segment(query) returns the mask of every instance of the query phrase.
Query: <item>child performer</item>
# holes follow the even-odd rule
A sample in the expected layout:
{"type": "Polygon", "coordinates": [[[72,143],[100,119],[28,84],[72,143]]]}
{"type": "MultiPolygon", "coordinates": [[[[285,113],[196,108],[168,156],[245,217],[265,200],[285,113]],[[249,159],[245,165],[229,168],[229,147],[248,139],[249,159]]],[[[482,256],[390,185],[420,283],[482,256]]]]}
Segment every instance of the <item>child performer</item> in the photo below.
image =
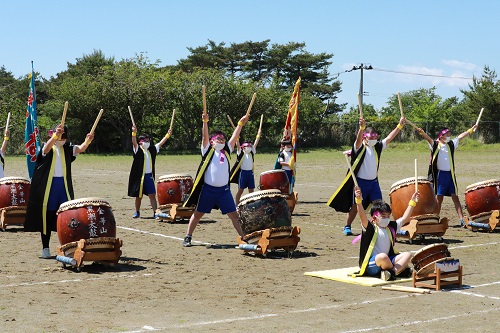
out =
{"type": "Polygon", "coordinates": [[[360,271],[353,276],[380,276],[384,280],[394,280],[396,276],[405,277],[410,277],[412,272],[408,265],[412,256],[411,252],[397,253],[394,248],[396,233],[400,232],[402,226],[410,221],[411,214],[419,199],[419,192],[413,194],[408,206],[402,217],[395,221],[390,221],[391,207],[387,203],[380,201],[373,203],[370,213],[372,220],[368,221],[362,202],[362,194],[360,189],[356,187],[355,194],[355,201],[361,222],[362,226],[362,231],[360,248],[359,263],[360,271]]]}
{"type": "Polygon", "coordinates": [[[5,177],[4,172],[5,160],[4,160],[6,152],[8,142],[9,138],[9,131],[7,127],[4,132],[4,139],[2,145],[0,149],[0,178],[1,178],[5,177]]]}
{"type": "Polygon", "coordinates": [[[473,127],[462,133],[451,141],[451,133],[449,129],[445,128],[439,133],[436,141],[434,141],[420,128],[416,129],[428,142],[431,153],[431,161],[429,166],[428,177],[433,184],[438,204],[438,215],[441,208],[444,196],[451,196],[454,205],[460,219],[460,225],[465,227],[465,223],[463,217],[463,212],[459,198],[456,193],[458,188],[455,176],[454,152],[458,147],[459,142],[477,129],[478,125],[476,123],[473,127]]]}
{"type": "MultiPolygon", "coordinates": [[[[370,203],[383,198],[378,180],[378,171],[380,160],[380,156],[383,151],[402,129],[407,119],[402,117],[396,128],[382,141],[377,141],[378,134],[373,127],[366,127],[366,123],[364,119],[360,117],[357,138],[351,150],[351,162],[352,168],[363,194],[363,207],[366,209],[370,203]]],[[[326,204],[338,211],[348,213],[345,227],[343,231],[345,236],[352,235],[351,226],[354,219],[357,213],[357,206],[353,201],[353,190],[354,186],[352,178],[348,172],[341,185],[335,192],[326,204]]]]}
{"type": "Polygon", "coordinates": [[[48,132],[48,140],[44,144],[37,157],[36,164],[31,182],[30,191],[24,225],[24,230],[30,232],[40,232],[42,241],[42,258],[51,258],[49,246],[51,231],[57,231],[57,211],[62,203],[74,199],[74,195],[72,179],[71,164],[79,153],[83,153],[88,147],[94,137],[93,133],[88,133],[85,140],[82,144],[77,145],[67,142],[68,136],[68,130],[66,126],[59,125],[48,132]]]}
{"type": "Polygon", "coordinates": [[[140,135],[137,142],[137,128],[133,125],[132,129],[133,161],[129,177],[128,190],[128,196],[135,197],[135,211],[133,218],[140,218],[140,208],[143,194],[146,194],[149,198],[153,212],[153,218],[157,218],[156,212],[157,208],[155,181],[155,164],[156,156],[160,149],[170,137],[172,133],[171,128],[157,145],[152,145],[151,139],[149,135],[145,134],[140,135]]]}
{"type": "Polygon", "coordinates": [[[238,190],[235,197],[236,205],[238,205],[245,188],[248,188],[248,192],[250,193],[254,192],[255,187],[254,170],[254,157],[261,133],[260,129],[253,144],[249,141],[245,141],[237,151],[237,159],[233,167],[230,172],[230,182],[234,183],[238,183],[238,190]]]}
{"type": "Polygon", "coordinates": [[[248,115],[243,116],[239,121],[229,141],[227,143],[224,133],[220,131],[215,131],[209,134],[208,128],[209,114],[203,114],[202,119],[203,123],[202,128],[202,144],[201,148],[202,160],[198,169],[192,189],[188,197],[183,206],[188,207],[196,203],[196,208],[190,219],[187,229],[187,232],[183,242],[183,246],[187,247],[191,246],[192,235],[198,223],[205,213],[210,213],[212,208],[219,207],[222,213],[227,215],[231,220],[234,227],[239,235],[243,237],[243,232],[238,222],[238,215],[233,197],[230,191],[229,180],[230,171],[228,159],[240,134],[242,128],[248,120],[248,115]]]}
{"type": "Polygon", "coordinates": [[[294,164],[292,164],[293,149],[292,145],[291,140],[286,139],[281,141],[280,153],[279,154],[275,165],[275,169],[282,169],[285,171],[290,184],[290,190],[289,194],[293,193],[294,180],[292,168],[294,168],[294,164]]]}

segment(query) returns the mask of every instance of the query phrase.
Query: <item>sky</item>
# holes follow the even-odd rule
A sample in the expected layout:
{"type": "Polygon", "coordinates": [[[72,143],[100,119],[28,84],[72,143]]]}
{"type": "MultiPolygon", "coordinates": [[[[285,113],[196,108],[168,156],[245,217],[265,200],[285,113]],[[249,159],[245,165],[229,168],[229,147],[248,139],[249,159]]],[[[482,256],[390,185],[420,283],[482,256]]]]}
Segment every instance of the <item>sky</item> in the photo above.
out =
{"type": "Polygon", "coordinates": [[[453,0],[390,1],[386,0],[359,1],[321,0],[296,1],[268,0],[239,1],[235,0],[185,0],[181,1],[157,0],[105,0],[65,1],[61,0],[27,1],[0,0],[0,64],[17,78],[30,73],[32,60],[35,70],[47,79],[67,69],[67,63],[75,63],[76,59],[97,50],[117,60],[132,58],[144,52],[152,62],[159,60],[161,66],[173,65],[190,54],[187,48],[206,45],[209,39],[226,45],[248,41],[258,42],[270,39],[270,43],[305,42],[308,53],[333,53],[329,70],[332,77],[337,77],[342,83],[342,90],[336,102],[356,106],[360,86],[361,70],[346,71],[356,67],[372,65],[373,70],[363,70],[363,102],[378,109],[386,105],[388,99],[395,94],[419,89],[436,87],[436,93],[444,98],[456,96],[462,98],[461,88],[467,90],[473,76],[480,77],[485,66],[498,72],[500,68],[500,52],[498,15],[500,11],[500,1],[492,0],[461,1],[453,0]]]}

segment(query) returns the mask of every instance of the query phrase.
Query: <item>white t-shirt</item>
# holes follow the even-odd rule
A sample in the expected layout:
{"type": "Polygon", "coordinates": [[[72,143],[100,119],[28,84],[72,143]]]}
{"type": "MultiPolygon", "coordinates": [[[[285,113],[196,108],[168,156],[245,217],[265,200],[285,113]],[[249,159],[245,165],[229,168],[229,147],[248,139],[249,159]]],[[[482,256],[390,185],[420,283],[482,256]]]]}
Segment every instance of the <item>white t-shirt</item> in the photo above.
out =
{"type": "MultiPolygon", "coordinates": [[[[391,246],[391,231],[389,227],[383,228],[381,228],[376,225],[373,226],[378,229],[378,236],[372,253],[371,256],[375,256],[380,253],[384,253],[388,254],[391,246]]],[[[397,233],[401,231],[402,223],[402,218],[400,218],[396,220],[397,226],[397,230],[394,231],[397,233]]]]}
{"type": "MultiPolygon", "coordinates": [[[[53,148],[55,148],[54,153],[56,157],[55,162],[53,177],[63,177],[63,171],[62,167],[61,154],[64,154],[64,150],[63,147],[58,147],[54,145],[53,144],[53,148]]],[[[77,156],[76,150],[76,146],[74,144],[73,149],[73,156],[77,156]]],[[[42,151],[43,151],[45,147],[46,143],[45,143],[42,149],[42,151]]],[[[42,152],[42,157],[43,155],[44,157],[47,155],[42,152]]],[[[66,161],[66,163],[71,163],[71,161],[66,161]]]]}
{"type": "MultiPolygon", "coordinates": [[[[287,151],[284,150],[282,151],[283,157],[280,156],[282,156],[280,153],[279,162],[283,162],[290,163],[290,160],[292,156],[292,151],[287,152],[287,151]]],[[[290,166],[287,166],[283,165],[282,168],[284,170],[291,170],[290,166]]]]}
{"type": "MultiPolygon", "coordinates": [[[[251,153],[245,153],[243,157],[242,158],[241,170],[252,170],[253,168],[253,161],[251,153]]],[[[255,146],[254,148],[252,145],[252,153],[255,154],[256,152],[255,146]]],[[[238,149],[237,153],[239,154],[241,153],[241,149],[238,149]]]]}
{"type": "MultiPolygon", "coordinates": [[[[228,185],[229,181],[229,162],[225,155],[220,151],[215,150],[211,161],[207,167],[204,177],[204,182],[209,185],[216,187],[220,187],[228,185]]],[[[210,143],[205,147],[201,146],[201,152],[204,156],[211,147],[210,143]]],[[[229,147],[231,153],[232,151],[231,147],[229,147]]]]}
{"type": "MultiPolygon", "coordinates": [[[[151,173],[152,173],[151,158],[148,150],[144,150],[145,162],[146,163],[145,170],[144,174],[151,173]]],[[[160,149],[160,145],[158,142],[155,146],[156,147],[156,151],[158,154],[160,149]]],[[[137,152],[140,147],[138,144],[136,148],[133,147],[133,150],[134,154],[137,153],[137,152]]]]}
{"type": "MultiPolygon", "coordinates": [[[[438,154],[437,161],[437,168],[438,170],[447,171],[451,171],[450,162],[449,157],[448,144],[439,144],[438,150],[439,149],[440,150],[438,154]]],[[[458,137],[452,140],[455,150],[458,148],[459,141],[458,137]]],[[[432,147],[429,143],[429,148],[430,148],[432,152],[432,147]]]]}
{"type": "MultiPolygon", "coordinates": [[[[373,180],[377,178],[377,163],[376,152],[374,147],[370,147],[366,144],[366,151],[364,159],[360,167],[357,177],[366,180],[373,180]]],[[[381,141],[383,145],[382,150],[386,149],[387,145],[386,143],[386,139],[384,139],[381,141]]],[[[355,149],[356,154],[362,147],[358,148],[360,149],[355,149]]]]}

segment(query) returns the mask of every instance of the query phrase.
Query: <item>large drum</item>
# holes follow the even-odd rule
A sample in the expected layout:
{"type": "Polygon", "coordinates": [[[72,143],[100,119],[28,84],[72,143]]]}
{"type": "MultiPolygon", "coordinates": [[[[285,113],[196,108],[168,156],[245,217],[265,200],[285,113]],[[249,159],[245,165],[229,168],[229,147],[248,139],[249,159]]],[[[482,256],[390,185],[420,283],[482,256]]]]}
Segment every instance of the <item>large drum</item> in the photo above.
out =
{"type": "Polygon", "coordinates": [[[243,196],[242,196],[237,208],[239,215],[239,222],[244,233],[249,234],[255,231],[276,227],[291,226],[291,215],[289,207],[284,195],[278,190],[274,189],[272,190],[268,190],[256,191],[243,196]]]}
{"type": "Polygon", "coordinates": [[[259,188],[262,190],[278,189],[284,194],[288,195],[290,192],[290,184],[287,176],[285,171],[281,169],[273,170],[266,171],[260,174],[260,184],[259,188]]]}
{"type": "Polygon", "coordinates": [[[419,275],[424,275],[432,264],[441,259],[450,257],[450,253],[446,244],[442,243],[438,244],[434,244],[426,246],[415,253],[411,260],[414,267],[415,272],[419,275]]]}
{"type": "Polygon", "coordinates": [[[57,231],[59,240],[61,245],[85,239],[101,237],[116,237],[116,223],[109,203],[103,199],[91,197],[72,200],[61,204],[57,213],[57,231]]]}
{"type": "Polygon", "coordinates": [[[30,180],[22,177],[5,177],[0,179],[0,208],[3,208],[13,206],[27,206],[28,202],[29,195],[30,189],[30,180]]]}
{"type": "Polygon", "coordinates": [[[193,178],[188,174],[171,174],[169,175],[165,175],[160,177],[157,182],[157,191],[158,201],[159,205],[174,204],[178,204],[183,202],[185,198],[189,193],[193,185],[193,178]]]}
{"type": "Polygon", "coordinates": [[[472,219],[476,216],[482,213],[487,213],[496,210],[500,210],[500,181],[496,179],[492,179],[472,184],[466,187],[465,196],[465,201],[467,209],[472,219]]]}
{"type": "MultiPolygon", "coordinates": [[[[408,178],[399,181],[393,184],[389,193],[393,217],[396,219],[402,217],[415,190],[415,178],[408,178]]],[[[412,216],[431,214],[438,214],[438,203],[430,181],[423,177],[417,177],[417,187],[420,194],[419,201],[413,211],[412,216]]]]}

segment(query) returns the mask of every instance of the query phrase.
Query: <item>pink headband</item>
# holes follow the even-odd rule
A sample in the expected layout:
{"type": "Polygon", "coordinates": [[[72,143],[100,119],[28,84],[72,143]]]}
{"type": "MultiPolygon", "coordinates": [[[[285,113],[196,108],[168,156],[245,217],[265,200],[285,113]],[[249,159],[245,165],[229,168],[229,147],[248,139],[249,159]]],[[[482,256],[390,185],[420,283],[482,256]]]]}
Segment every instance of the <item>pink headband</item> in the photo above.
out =
{"type": "Polygon", "coordinates": [[[240,146],[243,148],[246,147],[250,147],[251,145],[251,143],[244,143],[240,146]]]}
{"type": "Polygon", "coordinates": [[[439,140],[441,137],[442,136],[450,131],[448,128],[443,129],[438,135],[437,138],[439,140]]]}
{"type": "Polygon", "coordinates": [[[378,137],[378,133],[374,132],[372,133],[363,133],[363,138],[369,138],[373,137],[376,138],[378,137]]]}
{"type": "Polygon", "coordinates": [[[220,134],[218,134],[213,136],[209,139],[211,140],[214,141],[212,140],[221,139],[225,139],[224,135],[220,134]]]}
{"type": "Polygon", "coordinates": [[[372,217],[376,217],[382,214],[381,213],[379,210],[376,210],[372,215],[372,217]]]}

